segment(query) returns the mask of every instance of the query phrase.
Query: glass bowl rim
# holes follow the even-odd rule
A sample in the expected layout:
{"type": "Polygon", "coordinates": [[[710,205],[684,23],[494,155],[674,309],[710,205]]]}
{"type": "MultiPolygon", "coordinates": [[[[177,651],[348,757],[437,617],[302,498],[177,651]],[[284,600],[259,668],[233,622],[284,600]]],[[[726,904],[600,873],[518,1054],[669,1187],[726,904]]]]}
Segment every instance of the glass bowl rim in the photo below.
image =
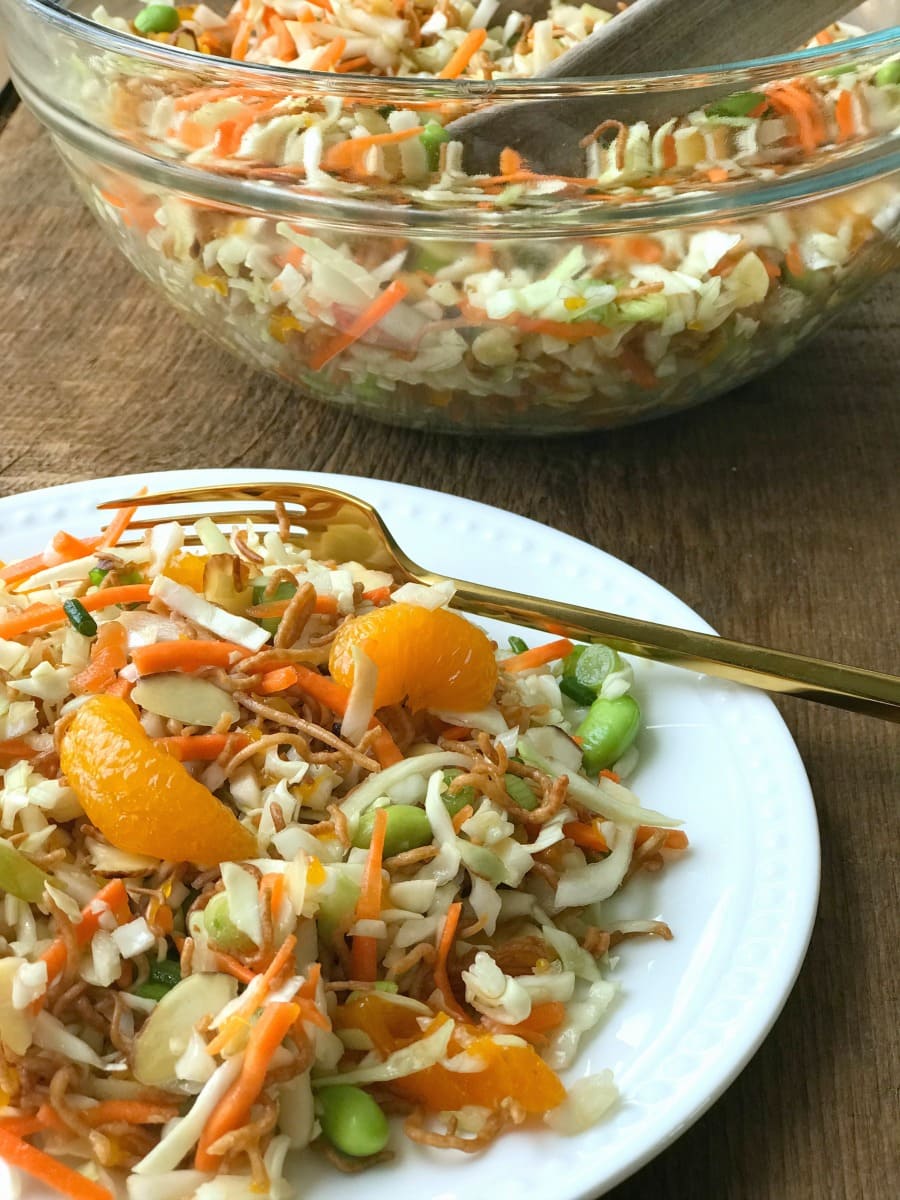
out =
{"type": "Polygon", "coordinates": [[[688,67],[674,71],[595,78],[576,77],[537,82],[533,79],[475,80],[443,80],[417,76],[376,77],[281,68],[265,64],[240,62],[170,46],[106,27],[66,7],[60,0],[3,0],[64,28],[73,35],[100,48],[176,69],[231,74],[249,80],[296,87],[299,79],[308,90],[349,98],[372,95],[386,102],[388,98],[415,99],[421,93],[435,100],[467,100],[487,98],[503,101],[640,92],[690,91],[702,87],[762,82],[779,75],[813,70],[824,71],[867,56],[871,51],[882,51],[889,57],[900,50],[900,24],[860,36],[799,51],[712,66],[688,67]]]}

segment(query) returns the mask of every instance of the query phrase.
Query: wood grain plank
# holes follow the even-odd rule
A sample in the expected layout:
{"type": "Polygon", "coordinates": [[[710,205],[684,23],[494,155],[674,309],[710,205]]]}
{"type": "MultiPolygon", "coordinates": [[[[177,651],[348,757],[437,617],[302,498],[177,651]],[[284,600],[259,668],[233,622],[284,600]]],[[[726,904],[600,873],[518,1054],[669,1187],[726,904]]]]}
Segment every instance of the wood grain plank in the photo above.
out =
{"type": "MultiPolygon", "coordinates": [[[[897,473],[900,427],[897,393],[900,281],[895,277],[847,312],[815,344],[753,384],[681,417],[609,434],[553,440],[456,439],[388,428],[305,401],[286,387],[233,362],[182,323],[104,240],[87,216],[30,116],[17,112],[0,140],[0,219],[5,235],[0,277],[5,317],[0,330],[0,492],[12,492],[95,475],[160,468],[242,465],[342,471],[430,486],[518,511],[600,546],[653,576],[733,635],[895,670],[898,603],[897,473]]],[[[896,1114],[898,885],[893,863],[896,840],[897,728],[796,702],[782,707],[814,782],[823,834],[823,888],[820,914],[806,965],[774,1031],[728,1093],[675,1145],[613,1193],[615,1200],[662,1196],[669,1200],[816,1200],[848,1197],[894,1200],[897,1164],[890,1117],[896,1114]]]]}

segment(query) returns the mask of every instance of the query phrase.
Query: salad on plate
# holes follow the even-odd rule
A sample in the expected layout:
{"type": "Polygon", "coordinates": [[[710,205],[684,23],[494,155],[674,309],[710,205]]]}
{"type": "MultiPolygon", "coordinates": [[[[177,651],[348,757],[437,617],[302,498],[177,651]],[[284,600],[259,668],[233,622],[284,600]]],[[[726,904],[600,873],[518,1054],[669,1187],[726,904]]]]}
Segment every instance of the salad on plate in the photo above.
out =
{"type": "Polygon", "coordinates": [[[61,530],[44,551],[0,570],[0,1158],[77,1200],[107,1200],[124,1185],[130,1200],[287,1198],[286,1156],[327,1155],[337,1169],[354,1171],[389,1160],[400,1136],[456,1152],[477,1153],[508,1130],[543,1122],[560,1136],[585,1131],[617,1103],[610,1071],[565,1083],[562,1075],[615,998],[610,969],[623,938],[673,936],[661,920],[610,920],[603,903],[639,873],[658,870],[688,846],[677,820],[643,807],[625,781],[635,767],[641,714],[628,663],[603,645],[496,643],[452,608],[453,587],[403,584],[352,559],[314,560],[276,505],[277,524],[157,523],[138,536],[131,508],[120,510],[103,534],[82,538],[61,530]]]}

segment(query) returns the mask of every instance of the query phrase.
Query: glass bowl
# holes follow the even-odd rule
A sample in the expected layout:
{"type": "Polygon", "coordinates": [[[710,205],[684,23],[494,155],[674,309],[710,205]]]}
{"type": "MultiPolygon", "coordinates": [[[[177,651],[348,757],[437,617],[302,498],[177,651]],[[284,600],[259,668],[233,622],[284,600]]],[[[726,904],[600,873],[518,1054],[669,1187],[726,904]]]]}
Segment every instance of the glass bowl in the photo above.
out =
{"type": "MultiPolygon", "coordinates": [[[[779,57],[678,73],[593,80],[472,80],[321,73],[240,62],[137,37],[84,16],[93,3],[66,9],[49,0],[0,0],[13,77],[23,99],[45,125],[86,203],[118,247],[188,320],[243,359],[291,381],[302,393],[400,424],[451,431],[570,432],[609,427],[679,410],[725,392],[779,362],[900,259],[900,28],[877,28],[889,5],[863,5],[869,33],[779,57]],[[519,122],[553,121],[566,174],[541,173],[513,149],[457,141],[441,127],[487,105],[504,106],[519,122]],[[663,100],[669,119],[642,122],[637,97],[663,100]]],[[[112,2],[110,13],[134,15],[135,6],[112,2]]]]}

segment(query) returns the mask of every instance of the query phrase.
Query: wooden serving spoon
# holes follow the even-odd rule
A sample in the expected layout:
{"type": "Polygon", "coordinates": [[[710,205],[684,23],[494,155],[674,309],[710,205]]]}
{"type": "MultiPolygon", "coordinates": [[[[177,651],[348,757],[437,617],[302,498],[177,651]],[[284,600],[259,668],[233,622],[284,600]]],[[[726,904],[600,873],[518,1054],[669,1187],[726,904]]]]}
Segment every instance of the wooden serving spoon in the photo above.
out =
{"type": "MultiPolygon", "coordinates": [[[[701,68],[793,51],[858,5],[859,0],[634,0],[629,8],[532,77],[537,81],[595,79],[701,68]]],[[[740,87],[703,87],[700,78],[696,89],[685,90],[682,100],[666,89],[657,92],[626,84],[614,96],[593,95],[531,101],[493,102],[450,123],[448,133],[466,144],[466,169],[472,173],[496,172],[500,150],[508,146],[519,152],[532,170],[569,175],[578,171],[584,152],[578,143],[607,117],[631,123],[640,120],[658,124],[682,112],[702,107],[740,87]]],[[[546,10],[546,0],[503,0],[493,22],[514,10],[532,14],[537,20],[546,10]]]]}

